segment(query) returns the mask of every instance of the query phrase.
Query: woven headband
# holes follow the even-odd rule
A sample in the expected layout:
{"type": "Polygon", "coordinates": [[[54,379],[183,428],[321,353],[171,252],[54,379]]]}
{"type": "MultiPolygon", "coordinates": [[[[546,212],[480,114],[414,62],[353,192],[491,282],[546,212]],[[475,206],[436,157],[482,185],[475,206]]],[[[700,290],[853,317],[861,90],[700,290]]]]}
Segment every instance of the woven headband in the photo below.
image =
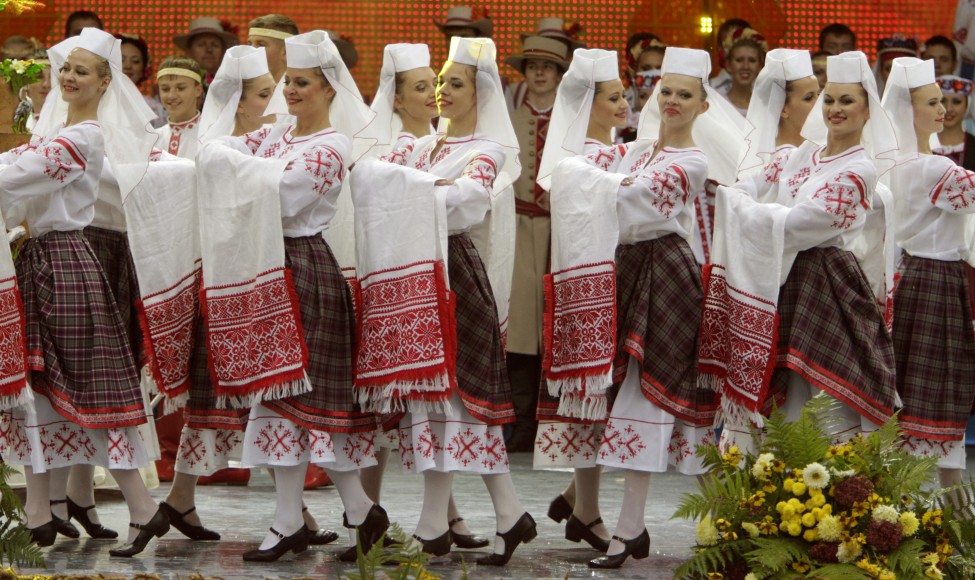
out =
{"type": "Polygon", "coordinates": [[[265,28],[250,28],[248,32],[251,35],[273,38],[281,40],[285,40],[294,36],[294,34],[287,32],[265,28]]]}
{"type": "Polygon", "coordinates": [[[187,69],[175,67],[166,68],[160,69],[157,74],[157,80],[163,76],[168,75],[184,76],[193,80],[202,85],[202,77],[194,71],[187,69]]]}

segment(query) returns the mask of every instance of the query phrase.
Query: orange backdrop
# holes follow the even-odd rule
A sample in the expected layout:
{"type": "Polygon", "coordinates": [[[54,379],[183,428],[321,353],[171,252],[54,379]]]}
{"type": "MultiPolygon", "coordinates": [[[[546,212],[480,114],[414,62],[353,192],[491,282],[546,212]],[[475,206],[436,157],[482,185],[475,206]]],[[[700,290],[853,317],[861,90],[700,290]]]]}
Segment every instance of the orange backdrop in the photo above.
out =
{"type": "MultiPolygon", "coordinates": [[[[849,24],[858,34],[860,47],[871,56],[878,39],[896,32],[924,39],[931,35],[950,33],[955,3],[947,0],[659,0],[511,0],[477,2],[494,18],[495,36],[502,57],[518,50],[521,33],[532,32],[539,17],[560,16],[583,23],[581,38],[592,47],[621,49],[627,36],[636,31],[653,31],[668,43],[709,49],[713,38],[700,31],[700,17],[711,16],[715,30],[724,18],[743,17],[768,38],[771,46],[815,48],[819,28],[836,20],[849,24]]],[[[442,18],[448,7],[462,2],[383,0],[170,0],[166,2],[131,0],[48,0],[46,8],[19,16],[0,12],[0,40],[11,34],[34,36],[50,45],[62,38],[66,16],[76,9],[90,9],[101,15],[108,30],[138,33],[149,41],[153,64],[177,50],[172,43],[173,35],[185,31],[192,17],[211,16],[228,20],[238,26],[243,40],[248,20],[265,13],[278,12],[292,17],[304,31],[319,28],[333,30],[353,40],[361,57],[353,73],[364,94],[371,94],[377,85],[383,45],[393,42],[426,42],[436,63],[446,56],[447,44],[431,20],[442,18]]],[[[513,70],[501,64],[502,75],[517,76],[513,70]]]]}

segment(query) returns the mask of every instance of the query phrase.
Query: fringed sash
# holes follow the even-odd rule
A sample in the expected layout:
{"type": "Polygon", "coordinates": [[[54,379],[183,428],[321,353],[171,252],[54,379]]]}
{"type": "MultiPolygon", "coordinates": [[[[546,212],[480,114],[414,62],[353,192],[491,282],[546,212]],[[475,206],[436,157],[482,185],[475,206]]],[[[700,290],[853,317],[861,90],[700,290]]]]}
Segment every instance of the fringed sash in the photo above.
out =
{"type": "Polygon", "coordinates": [[[445,270],[447,231],[445,198],[435,185],[436,176],[377,160],[365,160],[360,162],[351,175],[352,195],[355,206],[356,244],[359,271],[358,326],[359,335],[355,377],[358,402],[367,410],[379,413],[411,411],[421,408],[444,412],[456,386],[456,322],[445,270]]]}
{"type": "Polygon", "coordinates": [[[552,235],[551,274],[546,275],[544,284],[545,302],[543,337],[543,366],[550,396],[560,398],[558,412],[560,416],[589,420],[604,420],[607,415],[606,391],[612,384],[613,361],[616,353],[616,278],[614,257],[619,235],[616,202],[617,192],[624,175],[603,172],[576,157],[561,162],[554,173],[551,197],[552,235]]]}
{"type": "Polygon", "coordinates": [[[27,403],[32,400],[32,394],[27,382],[27,362],[25,320],[20,292],[18,288],[14,263],[8,246],[0,251],[0,410],[9,410],[27,403]]]}
{"type": "Polygon", "coordinates": [[[284,266],[285,261],[278,186],[287,160],[255,158],[216,142],[205,146],[198,157],[198,189],[201,201],[200,212],[204,282],[202,293],[204,318],[206,323],[210,368],[217,396],[218,407],[249,408],[265,400],[274,400],[309,392],[311,387],[306,375],[308,352],[301,327],[298,301],[290,275],[284,266]]]}
{"type": "Polygon", "coordinates": [[[702,385],[722,394],[721,412],[725,421],[741,427],[740,432],[748,432],[748,425],[763,426],[762,410],[774,368],[778,321],[777,306],[780,279],[788,270],[784,265],[784,227],[789,208],[780,205],[759,203],[735,188],[719,187],[716,203],[712,264],[705,265],[703,280],[705,293],[699,365],[702,385]]]}
{"type": "Polygon", "coordinates": [[[149,393],[160,392],[166,396],[164,409],[167,414],[181,409],[189,399],[190,373],[190,360],[194,345],[195,325],[199,323],[200,247],[196,187],[196,167],[193,161],[178,159],[150,163],[146,177],[127,197],[124,205],[129,243],[136,270],[141,298],[137,304],[147,363],[142,372],[143,384],[149,393]]]}

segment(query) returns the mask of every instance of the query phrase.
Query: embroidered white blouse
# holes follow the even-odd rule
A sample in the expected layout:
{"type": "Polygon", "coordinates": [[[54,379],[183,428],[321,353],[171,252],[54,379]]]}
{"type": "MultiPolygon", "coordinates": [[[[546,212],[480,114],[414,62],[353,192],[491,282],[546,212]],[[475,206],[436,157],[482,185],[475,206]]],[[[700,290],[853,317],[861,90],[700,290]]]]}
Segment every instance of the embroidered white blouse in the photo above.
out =
{"type": "Polygon", "coordinates": [[[466,232],[483,221],[490,210],[493,185],[499,168],[503,166],[505,159],[504,149],[495,142],[473,136],[446,139],[434,159],[431,155],[437,143],[438,135],[429,135],[417,139],[412,146],[404,148],[405,157],[389,160],[455,182],[449,186],[446,195],[448,231],[450,235],[466,232]]]}
{"type": "Polygon", "coordinates": [[[967,214],[975,213],[975,173],[957,165],[949,157],[922,154],[919,158],[897,167],[893,171],[891,183],[897,206],[896,238],[899,246],[912,256],[947,261],[954,261],[966,258],[969,254],[965,233],[966,223],[973,218],[967,214]]]}
{"type": "Polygon", "coordinates": [[[759,171],[740,177],[738,182],[734,187],[746,193],[756,200],[763,203],[774,202],[778,191],[773,189],[777,184],[782,170],[792,153],[798,148],[794,145],[786,144],[775,149],[766,165],[759,171]]]}
{"type": "Polygon", "coordinates": [[[617,205],[620,233],[619,244],[629,244],[656,239],[675,233],[689,241],[694,228],[693,199],[703,190],[708,170],[706,157],[701,149],[664,147],[651,159],[657,141],[639,140],[627,144],[601,148],[585,156],[587,162],[605,171],[626,174],[634,182],[630,185],[621,185],[618,192],[617,205]]]}
{"type": "Polygon", "coordinates": [[[172,155],[184,158],[194,160],[199,148],[198,130],[201,113],[197,113],[192,119],[181,123],[169,122],[155,130],[161,137],[156,146],[172,155]]]}
{"type": "Polygon", "coordinates": [[[95,121],[87,121],[67,127],[63,127],[51,138],[35,136],[30,143],[0,155],[0,199],[8,227],[15,227],[26,216],[33,236],[37,237],[51,231],[79,231],[92,222],[99,178],[105,163],[104,143],[100,125],[95,121]]]}
{"type": "Polygon", "coordinates": [[[293,126],[285,124],[263,129],[238,137],[226,137],[222,140],[244,153],[260,157],[286,159],[292,162],[284,172],[280,184],[280,198],[283,233],[285,237],[301,237],[319,234],[324,231],[335,214],[336,204],[347,169],[347,162],[351,154],[351,142],[347,137],[330,128],[311,135],[296,137],[292,136],[293,126]]]}

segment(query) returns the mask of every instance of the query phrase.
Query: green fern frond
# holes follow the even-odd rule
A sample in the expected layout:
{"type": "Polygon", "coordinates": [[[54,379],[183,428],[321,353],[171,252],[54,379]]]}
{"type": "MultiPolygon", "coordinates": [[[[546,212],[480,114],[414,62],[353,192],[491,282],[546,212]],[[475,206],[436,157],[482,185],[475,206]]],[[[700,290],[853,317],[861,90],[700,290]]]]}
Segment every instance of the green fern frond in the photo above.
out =
{"type": "MultiPolygon", "coordinates": [[[[829,564],[810,571],[806,577],[824,580],[868,580],[872,577],[866,572],[848,564],[829,564]]],[[[904,578],[916,578],[911,575],[904,578]]]]}
{"type": "Polygon", "coordinates": [[[895,573],[898,578],[923,578],[923,566],[920,559],[925,546],[925,542],[917,538],[909,538],[902,541],[900,545],[888,553],[887,567],[895,573]]]}
{"type": "Polygon", "coordinates": [[[808,548],[800,541],[790,538],[757,538],[752,540],[755,548],[748,552],[744,556],[753,569],[760,570],[765,575],[782,571],[794,562],[809,559],[808,548]]]}
{"type": "Polygon", "coordinates": [[[21,526],[15,526],[4,531],[0,538],[0,563],[5,563],[12,566],[23,566],[36,568],[45,566],[41,550],[33,541],[29,531],[21,526]]]}
{"type": "Polygon", "coordinates": [[[707,578],[709,573],[722,571],[733,561],[751,547],[751,540],[746,539],[722,543],[716,546],[706,547],[699,546],[692,548],[694,554],[691,559],[680,565],[675,571],[674,578],[678,580],[696,580],[702,578],[707,578]]]}

